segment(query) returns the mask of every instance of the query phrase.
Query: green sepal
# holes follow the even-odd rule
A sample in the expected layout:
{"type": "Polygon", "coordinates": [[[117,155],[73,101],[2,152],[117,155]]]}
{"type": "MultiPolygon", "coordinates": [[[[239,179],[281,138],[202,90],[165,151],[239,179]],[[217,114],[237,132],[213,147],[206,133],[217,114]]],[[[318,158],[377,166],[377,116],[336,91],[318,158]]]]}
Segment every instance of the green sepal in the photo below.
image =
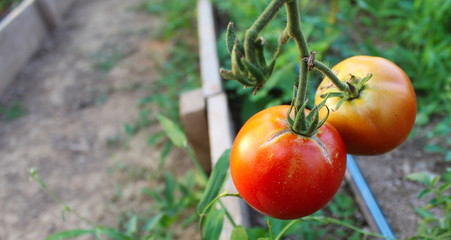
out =
{"type": "Polygon", "coordinates": [[[226,36],[226,43],[227,49],[230,55],[232,53],[234,46],[237,41],[237,40],[234,28],[234,23],[230,21],[227,27],[226,36]]]}
{"type": "Polygon", "coordinates": [[[361,79],[359,83],[359,87],[361,87],[369,81],[373,76],[373,75],[372,73],[368,73],[367,76],[366,76],[362,79],[361,79]]]}
{"type": "Polygon", "coordinates": [[[243,63],[241,62],[241,58],[238,54],[237,47],[237,42],[235,42],[231,55],[231,58],[232,72],[235,76],[244,75],[243,73],[244,67],[243,63]]]}
{"type": "Polygon", "coordinates": [[[253,86],[254,84],[251,80],[243,76],[238,75],[234,75],[232,71],[221,68],[220,70],[220,74],[223,79],[228,80],[235,80],[246,87],[253,86]]]}
{"type": "Polygon", "coordinates": [[[333,111],[337,111],[348,99],[349,101],[349,97],[343,97],[337,104],[334,109],[331,110],[333,111]]]}
{"type": "Polygon", "coordinates": [[[322,127],[327,120],[329,116],[330,112],[330,110],[328,106],[326,105],[323,106],[326,107],[327,113],[325,117],[318,123],[316,129],[318,129],[322,127]]]}
{"type": "Polygon", "coordinates": [[[344,97],[345,95],[345,93],[341,92],[328,92],[330,93],[322,94],[320,96],[321,98],[326,99],[336,97],[344,97]]]}
{"type": "Polygon", "coordinates": [[[292,112],[294,106],[293,105],[294,100],[293,100],[290,105],[290,107],[288,111],[287,110],[286,118],[291,128],[293,128],[294,122],[294,121],[291,116],[291,112],[292,112]]]}
{"type": "Polygon", "coordinates": [[[261,87],[265,81],[265,77],[262,70],[249,61],[245,58],[243,57],[241,60],[248,71],[251,75],[251,76],[255,78],[256,82],[255,86],[257,87],[261,87]]]}
{"type": "Polygon", "coordinates": [[[309,136],[313,135],[313,131],[314,132],[318,129],[317,126],[319,122],[319,114],[316,110],[316,112],[311,112],[306,118],[311,120],[307,120],[307,127],[308,127],[305,133],[304,134],[308,136],[309,136]],[[313,115],[313,119],[310,118],[312,118],[311,116],[313,115]]]}
{"type": "Polygon", "coordinates": [[[306,100],[301,106],[297,107],[295,105],[295,119],[294,121],[295,123],[292,128],[294,129],[292,130],[302,135],[304,135],[306,130],[307,130],[307,124],[305,112],[305,108],[307,104],[308,100],[306,100]]]}
{"type": "Polygon", "coordinates": [[[236,80],[236,78],[234,74],[233,74],[231,70],[227,70],[223,68],[220,69],[220,74],[223,79],[228,80],[236,80]]]}
{"type": "Polygon", "coordinates": [[[255,43],[255,49],[258,62],[258,64],[261,68],[262,67],[266,66],[266,59],[264,55],[264,48],[265,40],[261,37],[257,39],[255,43]]]}
{"type": "Polygon", "coordinates": [[[360,92],[358,88],[355,85],[348,82],[345,83],[348,85],[349,91],[349,98],[355,98],[359,96],[359,92],[360,92]]]}
{"type": "Polygon", "coordinates": [[[263,70],[264,74],[267,79],[271,76],[274,70],[276,62],[276,59],[273,59],[270,64],[271,65],[265,66],[263,70]]]}

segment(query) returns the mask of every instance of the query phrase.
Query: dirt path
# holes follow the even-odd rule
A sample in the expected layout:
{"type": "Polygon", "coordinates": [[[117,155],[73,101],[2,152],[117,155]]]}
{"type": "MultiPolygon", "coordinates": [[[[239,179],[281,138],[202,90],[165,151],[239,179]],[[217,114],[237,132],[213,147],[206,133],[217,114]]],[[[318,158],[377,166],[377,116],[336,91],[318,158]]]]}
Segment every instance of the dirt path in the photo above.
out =
{"type": "MultiPolygon", "coordinates": [[[[131,139],[128,148],[108,148],[107,141],[123,133],[123,125],[137,117],[136,101],[149,93],[149,84],[156,79],[155,64],[165,58],[165,44],[149,38],[158,25],[158,19],[138,10],[141,0],[78,0],[72,8],[62,27],[45,42],[43,50],[28,64],[10,87],[0,95],[0,104],[7,105],[19,101],[27,114],[13,121],[0,120],[0,240],[32,240],[43,239],[50,234],[62,230],[87,227],[86,225],[68,213],[65,220],[60,219],[62,206],[53,201],[36,183],[30,181],[26,170],[36,166],[47,185],[84,216],[97,223],[115,226],[117,214],[143,199],[137,198],[128,199],[126,204],[122,204],[120,199],[113,204],[119,176],[108,172],[120,164],[150,169],[155,167],[159,153],[148,146],[145,140],[149,133],[158,127],[153,126],[131,139]]],[[[121,196],[132,196],[144,186],[150,187],[148,181],[137,181],[132,185],[122,178],[121,196]]]]}

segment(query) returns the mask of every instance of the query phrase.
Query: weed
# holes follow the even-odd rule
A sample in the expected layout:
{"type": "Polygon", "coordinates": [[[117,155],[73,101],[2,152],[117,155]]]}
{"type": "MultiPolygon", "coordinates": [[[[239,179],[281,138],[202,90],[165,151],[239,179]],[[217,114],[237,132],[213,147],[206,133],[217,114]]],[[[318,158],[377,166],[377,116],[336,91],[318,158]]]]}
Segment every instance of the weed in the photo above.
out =
{"type": "Polygon", "coordinates": [[[449,168],[440,176],[436,176],[426,173],[414,173],[407,176],[407,179],[418,182],[424,185],[426,187],[418,194],[418,198],[424,198],[429,197],[429,203],[423,207],[414,209],[416,212],[422,219],[418,227],[417,234],[418,235],[409,239],[451,239],[451,197],[449,194],[451,187],[451,168],[449,168]]]}
{"type": "Polygon", "coordinates": [[[124,42],[108,42],[93,54],[91,57],[94,61],[94,66],[93,64],[94,69],[101,71],[106,73],[110,71],[123,59],[132,53],[134,50],[127,47],[126,39],[124,39],[124,42]]]}
{"type": "Polygon", "coordinates": [[[1,106],[0,107],[0,116],[3,115],[3,116],[6,121],[10,121],[15,120],[25,115],[27,113],[26,112],[22,105],[19,101],[15,101],[5,107],[1,106]]]}

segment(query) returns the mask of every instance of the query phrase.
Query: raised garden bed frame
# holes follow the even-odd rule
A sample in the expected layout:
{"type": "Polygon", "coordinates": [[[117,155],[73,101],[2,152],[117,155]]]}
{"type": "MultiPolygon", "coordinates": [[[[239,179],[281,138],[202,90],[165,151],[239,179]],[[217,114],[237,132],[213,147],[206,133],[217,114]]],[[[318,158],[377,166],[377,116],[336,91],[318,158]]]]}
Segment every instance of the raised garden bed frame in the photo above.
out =
{"type": "Polygon", "coordinates": [[[48,33],[60,25],[63,17],[75,0],[24,0],[0,21],[0,93],[4,90],[16,76],[17,74],[35,53],[37,52],[48,33]]]}

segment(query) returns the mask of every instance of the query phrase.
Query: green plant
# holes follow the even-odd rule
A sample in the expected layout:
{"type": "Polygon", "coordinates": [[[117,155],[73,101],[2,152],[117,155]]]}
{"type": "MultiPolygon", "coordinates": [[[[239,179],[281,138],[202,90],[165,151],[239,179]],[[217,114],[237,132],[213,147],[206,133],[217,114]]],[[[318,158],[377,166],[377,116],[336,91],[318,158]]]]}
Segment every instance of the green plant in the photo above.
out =
{"type": "Polygon", "coordinates": [[[0,116],[3,115],[5,119],[5,120],[10,121],[17,119],[25,115],[27,113],[26,112],[22,105],[19,101],[14,101],[14,102],[5,107],[1,106],[0,107],[0,116]]]}
{"type": "Polygon", "coordinates": [[[451,188],[451,168],[449,168],[440,176],[436,176],[426,173],[414,173],[407,176],[407,179],[421,183],[426,187],[418,194],[418,198],[425,198],[429,197],[429,203],[423,207],[415,209],[416,213],[422,218],[417,231],[417,235],[409,239],[430,239],[443,240],[451,238],[451,197],[448,192],[451,188]]]}
{"type": "Polygon", "coordinates": [[[185,176],[177,179],[169,172],[166,172],[163,179],[163,187],[159,187],[155,189],[143,189],[143,192],[148,195],[154,200],[154,204],[150,205],[149,210],[143,213],[136,213],[130,212],[123,215],[117,227],[109,227],[96,224],[81,215],[47,187],[43,179],[41,178],[37,169],[29,169],[30,178],[35,181],[55,200],[63,207],[63,216],[68,213],[76,216],[79,220],[84,222],[90,226],[90,228],[84,229],[75,229],[59,232],[47,237],[46,240],[56,240],[67,239],[86,235],[90,235],[98,239],[102,239],[129,240],[174,239],[173,233],[167,230],[176,226],[183,229],[195,223],[198,217],[194,209],[195,205],[199,202],[202,192],[205,186],[205,179],[192,171],[188,171],[185,176]]]}
{"type": "Polygon", "coordinates": [[[164,26],[160,27],[158,35],[167,40],[175,36],[179,36],[185,34],[180,32],[180,30],[187,29],[191,29],[194,24],[196,18],[194,9],[193,8],[196,4],[196,0],[175,1],[175,0],[149,0],[141,2],[141,8],[149,13],[158,15],[164,18],[164,26]]]}
{"type": "MultiPolygon", "coordinates": [[[[447,0],[428,1],[424,0],[381,1],[373,0],[315,2],[302,0],[301,4],[304,33],[307,39],[312,42],[311,46],[317,53],[317,57],[335,65],[341,59],[356,55],[366,54],[380,56],[391,60],[402,67],[411,79],[418,97],[418,113],[416,121],[418,132],[427,124],[436,124],[440,126],[449,122],[451,98],[451,82],[447,69],[451,68],[450,61],[451,49],[447,46],[451,45],[451,36],[448,30],[449,21],[446,13],[451,11],[451,1],[447,0]],[[435,121],[436,117],[442,121],[435,121]]],[[[284,53],[278,60],[273,74],[267,84],[262,87],[255,97],[250,98],[242,97],[248,94],[250,90],[243,90],[240,85],[234,82],[226,82],[225,85],[230,92],[230,99],[236,98],[243,101],[240,119],[242,123],[262,108],[289,103],[291,99],[291,85],[286,83],[286,79],[294,79],[297,73],[293,63],[296,59],[294,47],[284,46],[284,53]]],[[[235,22],[237,28],[250,25],[255,16],[255,12],[261,11],[264,7],[264,2],[257,0],[250,0],[243,3],[237,0],[215,1],[221,11],[230,15],[230,19],[235,22]],[[249,8],[244,7],[236,8],[237,5],[253,5],[249,8]]],[[[276,36],[280,33],[276,29],[284,24],[285,19],[281,15],[276,15],[274,20],[261,32],[269,37],[266,42],[268,49],[275,49],[276,36]]],[[[428,144],[427,151],[444,151],[439,149],[449,149],[449,142],[435,140],[435,138],[443,138],[443,134],[428,134],[428,144]]],[[[225,33],[218,41],[218,50],[223,66],[229,68],[230,64],[225,51],[225,33]]],[[[308,106],[312,107],[312,97],[320,80],[320,75],[309,80],[310,94],[308,106]]],[[[450,133],[444,137],[450,138],[450,133]]],[[[446,160],[450,158],[445,153],[446,160]]]]}
{"type": "Polygon", "coordinates": [[[131,53],[130,52],[130,51],[125,49],[122,47],[118,45],[107,45],[107,46],[101,49],[91,56],[94,61],[94,69],[101,71],[106,73],[110,71],[124,58],[131,53]]]}
{"type": "Polygon", "coordinates": [[[0,17],[7,11],[16,5],[17,5],[23,0],[2,0],[0,3],[0,17]]]}
{"type": "MultiPolygon", "coordinates": [[[[451,45],[451,36],[449,32],[449,19],[448,14],[451,10],[451,0],[439,0],[435,1],[421,0],[382,1],[371,0],[359,0],[357,1],[340,1],[339,9],[344,12],[340,15],[340,24],[354,27],[343,30],[363,40],[359,43],[354,41],[349,42],[346,49],[351,49],[350,53],[355,52],[365,52],[391,59],[396,63],[401,66],[411,79],[418,97],[418,112],[416,123],[421,128],[428,124],[440,126],[450,122],[451,108],[447,107],[451,104],[451,79],[447,70],[451,68],[451,49],[447,46],[451,45]],[[436,117],[442,121],[435,121],[436,117]]],[[[430,145],[438,146],[433,150],[449,148],[450,144],[445,141],[437,142],[436,138],[443,138],[443,133],[438,134],[428,134],[426,150],[431,151],[430,145]]],[[[444,153],[446,159],[450,159],[448,153],[444,153]]],[[[449,132],[446,138],[450,137],[449,132]]]]}

